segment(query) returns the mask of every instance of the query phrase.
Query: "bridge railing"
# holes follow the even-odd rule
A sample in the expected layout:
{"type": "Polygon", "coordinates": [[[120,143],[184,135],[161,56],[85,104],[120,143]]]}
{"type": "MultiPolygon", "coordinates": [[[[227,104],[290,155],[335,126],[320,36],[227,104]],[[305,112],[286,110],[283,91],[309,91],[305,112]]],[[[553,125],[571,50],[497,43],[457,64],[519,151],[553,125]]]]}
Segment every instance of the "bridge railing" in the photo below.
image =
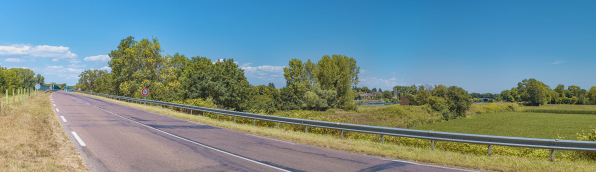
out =
{"type": "Polygon", "coordinates": [[[563,140],[555,139],[546,139],[484,135],[444,132],[420,130],[396,128],[342,123],[294,118],[274,116],[234,111],[194,106],[161,101],[141,99],[97,93],[93,93],[80,91],[74,91],[78,92],[112,98],[122,100],[133,101],[192,110],[238,117],[281,123],[300,125],[305,126],[305,132],[308,132],[308,127],[314,127],[341,130],[343,135],[343,131],[349,131],[381,135],[384,142],[384,135],[423,139],[427,139],[431,141],[431,149],[434,149],[434,144],[435,140],[488,145],[488,155],[491,155],[491,151],[492,145],[519,147],[547,149],[551,149],[551,160],[554,160],[554,156],[555,150],[593,151],[596,151],[596,141],[590,141],[563,140]]]}

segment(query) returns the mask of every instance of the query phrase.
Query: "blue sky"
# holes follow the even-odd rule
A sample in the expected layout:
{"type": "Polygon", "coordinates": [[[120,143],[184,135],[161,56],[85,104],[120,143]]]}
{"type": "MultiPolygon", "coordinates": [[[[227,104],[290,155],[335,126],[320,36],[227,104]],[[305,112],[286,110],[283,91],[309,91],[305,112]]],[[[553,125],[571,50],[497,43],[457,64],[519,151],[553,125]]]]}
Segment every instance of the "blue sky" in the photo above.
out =
{"type": "Polygon", "coordinates": [[[283,69],[291,58],[319,60],[324,55],[340,54],[354,57],[361,69],[359,86],[389,89],[396,85],[429,84],[457,85],[471,92],[497,93],[515,86],[523,79],[535,78],[555,88],[556,84],[577,85],[585,89],[596,85],[596,12],[596,1],[343,1],[93,1],[4,1],[0,7],[0,67],[26,67],[44,75],[47,82],[75,84],[81,71],[88,69],[108,69],[106,55],[117,46],[120,40],[133,35],[137,40],[155,37],[159,39],[165,54],[181,53],[188,57],[200,55],[212,59],[232,58],[244,68],[249,82],[254,85],[266,84],[273,81],[277,87],[284,86],[283,69]]]}

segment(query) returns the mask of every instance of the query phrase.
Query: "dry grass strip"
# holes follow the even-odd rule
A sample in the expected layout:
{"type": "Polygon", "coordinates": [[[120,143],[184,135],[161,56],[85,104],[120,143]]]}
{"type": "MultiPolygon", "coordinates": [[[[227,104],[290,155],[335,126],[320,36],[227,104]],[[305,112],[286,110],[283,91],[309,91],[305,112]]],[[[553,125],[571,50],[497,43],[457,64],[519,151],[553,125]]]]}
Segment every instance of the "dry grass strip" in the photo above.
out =
{"type": "Polygon", "coordinates": [[[6,108],[6,104],[2,100],[2,112],[0,115],[0,171],[88,171],[86,164],[73,145],[59,122],[59,119],[53,111],[49,93],[44,95],[41,91],[39,97],[35,96],[15,106],[11,105],[6,108]]]}

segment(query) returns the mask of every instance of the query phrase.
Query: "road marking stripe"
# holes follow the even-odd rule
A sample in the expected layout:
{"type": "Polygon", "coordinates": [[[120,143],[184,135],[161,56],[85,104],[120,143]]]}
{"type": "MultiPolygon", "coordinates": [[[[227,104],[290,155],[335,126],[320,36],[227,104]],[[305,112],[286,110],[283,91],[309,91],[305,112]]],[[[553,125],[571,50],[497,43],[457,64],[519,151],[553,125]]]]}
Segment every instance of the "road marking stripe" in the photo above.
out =
{"type": "Polygon", "coordinates": [[[73,131],[71,132],[77,141],[80,145],[81,146],[86,146],[86,145],[82,140],[76,133],[76,132],[73,131]]]}
{"type": "Polygon", "coordinates": [[[290,172],[291,171],[287,170],[277,167],[262,163],[258,161],[247,158],[216,148],[191,140],[176,135],[147,125],[128,118],[108,111],[102,108],[100,108],[96,106],[98,108],[109,113],[120,117],[146,127],[163,133],[177,138],[197,145],[202,146],[209,149],[222,153],[238,158],[242,159],[258,164],[272,168],[282,171],[286,172],[290,172]]]}
{"type": "Polygon", "coordinates": [[[53,106],[56,106],[54,103],[53,106]]]}
{"type": "Polygon", "coordinates": [[[59,110],[60,109],[56,108],[56,111],[59,112],[59,110]]]}
{"type": "Polygon", "coordinates": [[[61,116],[61,117],[64,122],[68,122],[67,121],[64,117],[65,116],[61,116]]]}

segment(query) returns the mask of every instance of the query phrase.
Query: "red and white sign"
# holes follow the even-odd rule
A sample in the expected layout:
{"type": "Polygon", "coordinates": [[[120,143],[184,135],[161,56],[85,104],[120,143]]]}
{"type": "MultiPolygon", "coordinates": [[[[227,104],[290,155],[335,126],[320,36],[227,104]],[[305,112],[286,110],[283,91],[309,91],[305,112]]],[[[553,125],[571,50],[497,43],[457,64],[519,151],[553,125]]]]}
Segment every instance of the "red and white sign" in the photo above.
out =
{"type": "Polygon", "coordinates": [[[147,88],[143,88],[142,90],[142,94],[143,96],[147,96],[149,93],[148,89],[147,88]]]}
{"type": "Polygon", "coordinates": [[[78,91],[81,91],[81,88],[78,88],[78,91]]]}

